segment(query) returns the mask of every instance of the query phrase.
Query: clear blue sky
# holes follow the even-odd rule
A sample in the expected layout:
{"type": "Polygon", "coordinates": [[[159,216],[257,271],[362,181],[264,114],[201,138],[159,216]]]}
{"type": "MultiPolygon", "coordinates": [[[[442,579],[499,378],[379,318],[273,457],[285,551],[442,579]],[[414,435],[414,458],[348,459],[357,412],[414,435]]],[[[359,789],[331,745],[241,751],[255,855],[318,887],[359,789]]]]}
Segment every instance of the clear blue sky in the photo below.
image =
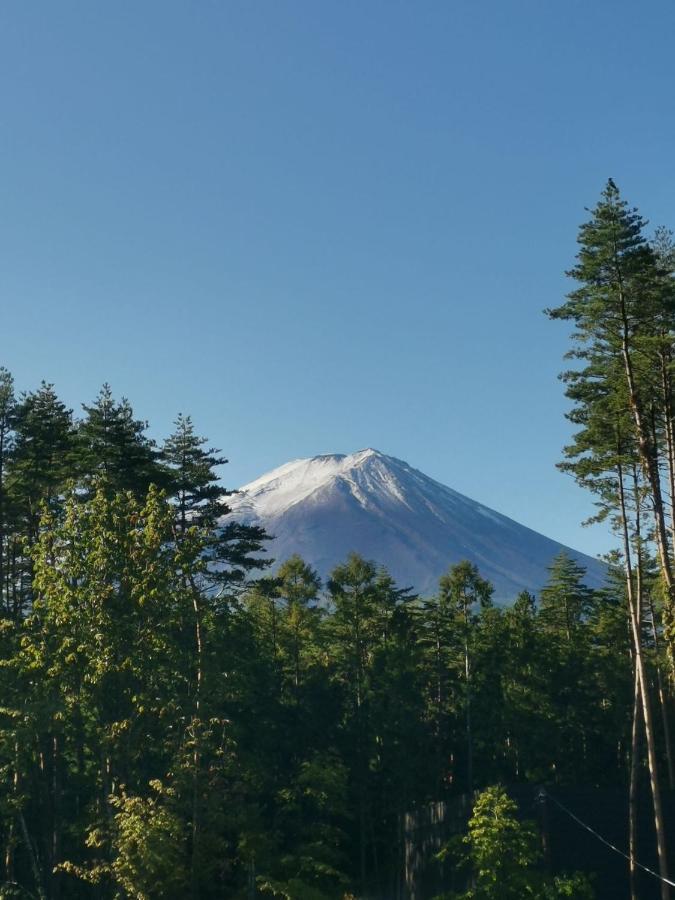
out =
{"type": "Polygon", "coordinates": [[[573,260],[577,227],[610,174],[653,223],[675,224],[674,5],[671,0],[557,0],[409,0],[136,2],[44,1],[0,5],[0,287],[2,323],[0,358],[24,390],[46,378],[76,410],[107,380],[162,437],[181,409],[230,457],[224,480],[234,487],[293,457],[372,446],[399,457],[453,487],[557,539],[594,554],[611,545],[603,530],[578,527],[591,508],[589,498],[553,467],[570,432],[558,373],[566,343],[564,326],[546,321],[541,309],[558,303],[567,288],[563,273],[573,260]]]}

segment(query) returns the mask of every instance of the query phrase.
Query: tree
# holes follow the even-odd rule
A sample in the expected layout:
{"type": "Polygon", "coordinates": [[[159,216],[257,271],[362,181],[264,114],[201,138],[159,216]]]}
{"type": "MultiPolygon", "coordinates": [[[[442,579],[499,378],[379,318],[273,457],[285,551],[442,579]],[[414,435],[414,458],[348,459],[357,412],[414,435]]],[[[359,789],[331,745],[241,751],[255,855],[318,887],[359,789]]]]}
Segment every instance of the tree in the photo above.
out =
{"type": "Polygon", "coordinates": [[[269,537],[262,527],[228,519],[230,512],[226,499],[231,493],[222,486],[216,469],[228,462],[217,449],[207,448],[208,440],[197,435],[190,417],[179,415],[174,432],[164,443],[161,456],[168,470],[169,490],[175,504],[177,538],[184,536],[189,526],[198,529],[204,542],[203,552],[208,565],[203,575],[211,586],[232,592],[245,586],[247,577],[255,570],[264,570],[272,563],[261,555],[269,537]]]}
{"type": "Polygon", "coordinates": [[[396,625],[410,592],[398,589],[388,574],[357,554],[351,554],[345,563],[333,569],[328,584],[333,613],[326,628],[331,645],[332,665],[334,676],[345,693],[346,703],[344,729],[352,771],[352,798],[357,811],[358,867],[361,890],[366,890],[368,849],[372,851],[373,875],[377,883],[379,872],[379,858],[374,840],[368,838],[368,820],[374,815],[376,775],[380,770],[385,747],[382,720],[379,714],[378,701],[385,686],[380,682],[384,671],[378,664],[382,654],[388,655],[396,644],[396,625]]]}
{"type": "Polygon", "coordinates": [[[371,691],[370,666],[373,651],[379,637],[376,591],[377,570],[374,564],[352,553],[346,563],[334,569],[329,580],[329,589],[334,611],[331,621],[331,634],[337,659],[339,677],[348,690],[350,697],[350,722],[355,752],[355,774],[353,788],[358,804],[359,873],[362,891],[366,885],[368,782],[368,761],[370,746],[370,730],[369,703],[371,691]]]}
{"type": "Polygon", "coordinates": [[[581,876],[547,878],[538,867],[541,854],[538,844],[538,837],[531,823],[520,821],[517,816],[517,805],[508,796],[503,787],[496,785],[487,788],[478,795],[468,826],[468,834],[464,840],[469,849],[468,855],[475,885],[456,900],[522,900],[529,897],[539,900],[552,900],[568,896],[583,900],[592,900],[593,894],[587,881],[581,876]]]}
{"type": "Polygon", "coordinates": [[[229,511],[224,498],[229,494],[218,482],[217,468],[227,463],[218,450],[206,447],[207,439],[198,436],[195,432],[191,417],[180,414],[175,423],[175,430],[164,443],[161,454],[162,459],[169,468],[171,476],[170,492],[175,499],[178,531],[184,534],[189,524],[214,528],[219,518],[229,511]]]}
{"type": "Polygon", "coordinates": [[[593,594],[582,581],[586,573],[585,568],[572,559],[564,549],[554,559],[549,569],[549,580],[542,590],[540,598],[542,620],[551,631],[560,635],[570,644],[574,635],[589,614],[593,600],[593,594]]]}
{"type": "Polygon", "coordinates": [[[485,609],[491,605],[492,586],[480,576],[478,568],[468,561],[461,561],[449,569],[448,573],[442,576],[439,585],[439,603],[444,604],[453,610],[459,624],[462,645],[465,693],[466,780],[466,788],[470,793],[473,789],[473,737],[472,714],[472,677],[471,658],[473,638],[473,629],[476,623],[475,613],[479,609],[485,609]]]}
{"type": "Polygon", "coordinates": [[[147,422],[136,419],[130,402],[125,398],[118,402],[114,399],[110,386],[106,382],[92,405],[83,404],[85,418],[77,425],[78,444],[77,463],[78,478],[88,485],[95,483],[104,484],[111,493],[118,491],[130,491],[138,498],[144,498],[151,484],[161,487],[166,486],[167,476],[159,460],[159,455],[152,440],[146,436],[147,422]]]}
{"type": "Polygon", "coordinates": [[[11,526],[6,535],[5,565],[6,603],[14,619],[18,620],[30,606],[32,591],[32,566],[29,550],[38,540],[41,511],[44,503],[53,512],[57,512],[68,482],[73,473],[74,436],[71,411],[59,400],[52,385],[43,382],[38,390],[23,394],[13,411],[14,430],[13,445],[6,461],[5,509],[11,518],[11,526]]]}
{"type": "Polygon", "coordinates": [[[672,278],[659,264],[659,258],[644,236],[645,223],[636,209],[630,209],[613,181],[609,179],[599,202],[591,212],[591,219],[579,229],[577,264],[568,274],[579,283],[562,306],[548,312],[552,317],[572,321],[576,327],[572,338],[579,348],[572,355],[590,363],[585,375],[593,374],[606,397],[625,395],[634,447],[650,493],[654,516],[655,536],[663,578],[668,590],[671,606],[675,601],[675,585],[667,525],[667,510],[661,478],[661,448],[658,433],[654,426],[657,414],[672,424],[672,410],[662,407],[657,411],[654,400],[659,368],[655,354],[665,342],[672,341],[675,295],[672,278]]]}
{"type": "Polygon", "coordinates": [[[7,464],[12,448],[14,426],[15,422],[16,404],[13,379],[11,375],[4,367],[0,367],[0,608],[10,611],[3,601],[7,593],[5,574],[6,570],[5,558],[8,526],[7,515],[7,464]]]}
{"type": "Polygon", "coordinates": [[[290,785],[281,791],[278,818],[280,851],[271,862],[271,871],[258,877],[261,893],[283,900],[343,900],[350,879],[345,871],[347,860],[345,852],[346,837],[340,825],[347,819],[347,768],[334,752],[314,754],[301,762],[296,771],[291,774],[290,785]]]}
{"type": "MultiPolygon", "coordinates": [[[[669,363],[675,329],[672,267],[665,263],[669,255],[650,246],[644,234],[645,222],[636,210],[629,208],[610,178],[589,221],[579,228],[577,264],[568,274],[579,283],[562,306],[548,312],[552,317],[574,322],[574,350],[568,355],[583,362],[583,368],[564,373],[568,395],[576,404],[569,417],[581,427],[567,453],[566,468],[599,496],[600,517],[612,516],[621,538],[629,616],[642,718],[644,723],[661,875],[667,877],[668,868],[653,724],[642,647],[645,530],[642,515],[646,497],[653,515],[654,537],[667,599],[664,612],[669,623],[675,611],[675,580],[669,536],[666,494],[661,483],[665,442],[666,469],[671,473],[670,513],[675,502],[675,459],[673,452],[672,370],[669,363]]],[[[662,898],[669,896],[667,884],[662,881],[662,898]]]]}
{"type": "Polygon", "coordinates": [[[281,621],[281,640],[295,693],[299,691],[305,669],[316,654],[319,625],[322,617],[322,610],[317,604],[318,595],[321,589],[321,580],[315,570],[301,559],[298,555],[294,555],[282,564],[277,573],[279,594],[286,606],[281,621]]]}
{"type": "Polygon", "coordinates": [[[72,476],[74,440],[72,413],[57,397],[53,385],[42,382],[41,387],[36,391],[22,395],[15,414],[15,442],[9,467],[10,489],[19,508],[25,534],[31,544],[37,539],[39,521],[43,504],[54,510],[68,480],[72,476]]]}

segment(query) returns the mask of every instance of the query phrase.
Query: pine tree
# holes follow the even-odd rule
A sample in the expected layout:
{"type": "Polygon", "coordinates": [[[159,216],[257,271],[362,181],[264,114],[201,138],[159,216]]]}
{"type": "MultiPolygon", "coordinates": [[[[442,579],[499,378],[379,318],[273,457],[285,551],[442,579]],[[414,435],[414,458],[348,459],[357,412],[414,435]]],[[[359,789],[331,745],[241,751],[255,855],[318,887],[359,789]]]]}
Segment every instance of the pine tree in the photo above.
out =
{"type": "Polygon", "coordinates": [[[262,527],[230,520],[230,510],[225,499],[232,493],[222,486],[216,469],[228,462],[218,450],[207,447],[208,439],[196,435],[191,417],[179,415],[174,433],[164,442],[161,456],[168,474],[169,492],[174,501],[176,512],[176,531],[179,539],[190,526],[200,530],[204,543],[204,556],[208,564],[205,577],[212,585],[231,592],[244,586],[249,573],[267,568],[273,562],[262,556],[268,536],[262,527]]]}
{"type": "Polygon", "coordinates": [[[117,491],[130,491],[139,498],[145,497],[151,484],[161,487],[167,484],[167,475],[159,461],[159,455],[152,440],[146,436],[147,422],[136,419],[130,403],[126,398],[116,402],[108,384],[104,384],[92,406],[82,404],[86,416],[77,426],[78,448],[77,468],[79,477],[85,484],[102,483],[106,484],[111,494],[117,491]]]}
{"type": "Polygon", "coordinates": [[[439,584],[439,603],[446,605],[453,611],[458,625],[463,660],[465,729],[466,751],[466,788],[469,793],[473,790],[473,768],[474,742],[472,718],[472,657],[474,628],[477,621],[475,612],[489,608],[493,589],[489,582],[481,577],[477,567],[468,561],[462,561],[450,567],[446,574],[441,577],[439,584]]]}
{"type": "Polygon", "coordinates": [[[12,376],[4,367],[0,367],[0,609],[10,612],[5,600],[8,593],[5,574],[7,570],[5,557],[9,524],[8,519],[7,476],[7,466],[13,443],[16,408],[16,400],[14,392],[14,384],[12,376]]]}
{"type": "Polygon", "coordinates": [[[509,782],[527,780],[534,782],[548,780],[551,771],[550,754],[558,745],[555,732],[555,718],[550,689],[550,672],[556,661],[552,654],[550,638],[541,626],[535,597],[528,592],[522,592],[511,606],[504,610],[504,651],[501,672],[506,771],[502,777],[509,782]]]}
{"type": "Polygon", "coordinates": [[[57,397],[53,385],[43,382],[37,391],[22,395],[16,411],[15,442],[9,467],[10,487],[16,503],[20,508],[28,538],[32,543],[36,539],[42,503],[54,510],[67,482],[72,477],[74,439],[72,413],[57,397]]]}
{"type": "Polygon", "coordinates": [[[227,464],[227,459],[219,455],[219,451],[212,448],[206,448],[207,440],[196,435],[191,417],[180,414],[175,423],[175,431],[165,442],[162,449],[162,459],[171,471],[170,493],[175,498],[178,531],[184,534],[189,524],[214,528],[220,517],[229,512],[225,499],[228,493],[218,482],[217,467],[227,464]]]}
{"type": "MultiPolygon", "coordinates": [[[[582,426],[567,454],[571,461],[565,465],[581,482],[589,485],[600,498],[600,516],[612,515],[621,538],[636,674],[646,735],[661,875],[666,876],[668,869],[651,711],[642,648],[644,542],[643,507],[646,495],[653,515],[655,541],[667,597],[666,612],[670,622],[675,608],[675,580],[669,536],[667,504],[661,474],[665,457],[670,476],[671,516],[675,490],[675,461],[673,455],[672,371],[668,370],[673,338],[675,294],[672,273],[664,263],[665,254],[649,245],[644,234],[645,223],[636,209],[629,209],[611,178],[588,222],[580,227],[577,264],[568,274],[580,284],[550,316],[573,321],[576,349],[569,355],[583,362],[585,368],[565,374],[569,395],[576,404],[570,418],[582,426]]],[[[668,897],[668,888],[663,882],[662,897],[668,897]]]]}
{"type": "Polygon", "coordinates": [[[625,396],[631,425],[631,435],[652,503],[656,541],[663,578],[669,592],[671,606],[675,605],[675,585],[667,519],[667,511],[660,471],[662,450],[656,423],[659,414],[668,423],[672,418],[670,410],[656,404],[655,399],[658,380],[658,348],[672,340],[675,302],[672,280],[659,264],[659,258],[644,236],[645,222],[635,208],[631,210],[610,178],[590,220],[579,229],[577,264],[568,274],[580,284],[561,307],[548,312],[552,317],[572,321],[575,326],[573,338],[579,348],[572,355],[587,361],[597,380],[596,390],[602,390],[608,398],[625,396]]]}
{"type": "Polygon", "coordinates": [[[285,608],[281,620],[281,641],[294,690],[298,692],[302,683],[304,672],[317,652],[318,629],[322,618],[322,610],[317,604],[318,596],[321,589],[321,580],[315,570],[301,559],[298,555],[294,555],[282,564],[277,573],[278,588],[279,594],[285,604],[285,608]]]}
{"type": "Polygon", "coordinates": [[[53,512],[57,512],[67,485],[73,474],[74,436],[71,411],[57,398],[53,385],[43,382],[37,391],[23,394],[13,411],[14,421],[13,445],[6,461],[6,509],[12,520],[11,530],[5,535],[6,605],[14,619],[19,619],[31,603],[32,566],[29,551],[38,539],[42,508],[44,504],[53,512]]]}
{"type": "Polygon", "coordinates": [[[593,593],[584,583],[586,569],[577,562],[563,549],[554,559],[549,569],[549,578],[547,584],[542,588],[540,598],[542,622],[554,633],[571,643],[576,632],[589,615],[593,601],[593,593]]]}

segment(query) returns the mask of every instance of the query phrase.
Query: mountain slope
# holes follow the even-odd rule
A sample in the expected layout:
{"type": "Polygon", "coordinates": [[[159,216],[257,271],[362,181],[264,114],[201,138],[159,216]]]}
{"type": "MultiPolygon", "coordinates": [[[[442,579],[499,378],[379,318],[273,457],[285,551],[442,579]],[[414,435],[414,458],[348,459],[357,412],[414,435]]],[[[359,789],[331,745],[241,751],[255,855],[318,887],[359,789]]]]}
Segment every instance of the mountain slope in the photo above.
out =
{"type": "MultiPolygon", "coordinates": [[[[495,586],[495,599],[502,602],[512,599],[523,589],[537,592],[547,579],[547,567],[562,545],[450,489],[399,460],[369,448],[349,455],[329,455],[292,461],[247,484],[229,502],[239,520],[263,525],[274,538],[269,551],[278,562],[297,552],[324,577],[353,550],[385,566],[401,585],[410,585],[424,595],[434,592],[439,577],[451,564],[469,558],[495,586]]],[[[600,562],[570,549],[568,553],[588,568],[588,584],[599,587],[604,577],[604,566],[600,562]]]]}

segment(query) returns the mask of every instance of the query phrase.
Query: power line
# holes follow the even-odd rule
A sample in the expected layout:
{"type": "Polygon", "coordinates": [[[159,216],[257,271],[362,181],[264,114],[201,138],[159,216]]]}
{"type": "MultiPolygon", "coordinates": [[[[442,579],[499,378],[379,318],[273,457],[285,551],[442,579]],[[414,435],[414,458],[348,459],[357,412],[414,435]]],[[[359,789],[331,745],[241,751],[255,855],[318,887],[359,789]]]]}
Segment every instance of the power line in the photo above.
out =
{"type": "MultiPolygon", "coordinates": [[[[621,856],[630,863],[630,856],[614,845],[577,816],[553,796],[549,793],[541,789],[537,796],[538,802],[544,802],[547,798],[552,800],[558,807],[575,821],[579,825],[595,837],[606,846],[621,856]]],[[[645,872],[670,886],[675,887],[675,882],[660,875],[660,874],[635,860],[634,865],[645,872]]]]}

